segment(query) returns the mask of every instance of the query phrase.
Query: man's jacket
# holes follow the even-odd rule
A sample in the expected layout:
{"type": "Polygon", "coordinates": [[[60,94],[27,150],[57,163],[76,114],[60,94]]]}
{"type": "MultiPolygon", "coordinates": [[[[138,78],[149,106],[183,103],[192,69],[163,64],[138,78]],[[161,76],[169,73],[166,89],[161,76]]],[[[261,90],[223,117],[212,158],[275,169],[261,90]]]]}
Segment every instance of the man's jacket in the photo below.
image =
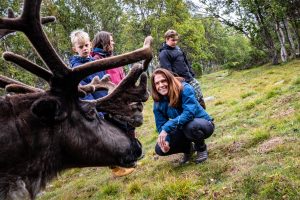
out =
{"type": "Polygon", "coordinates": [[[172,72],[173,72],[173,74],[184,78],[186,82],[190,82],[193,78],[194,77],[194,73],[189,63],[188,62],[184,53],[178,46],[174,47],[169,46],[165,43],[163,43],[163,45],[161,49],[160,48],[159,58],[160,66],[172,72]]]}

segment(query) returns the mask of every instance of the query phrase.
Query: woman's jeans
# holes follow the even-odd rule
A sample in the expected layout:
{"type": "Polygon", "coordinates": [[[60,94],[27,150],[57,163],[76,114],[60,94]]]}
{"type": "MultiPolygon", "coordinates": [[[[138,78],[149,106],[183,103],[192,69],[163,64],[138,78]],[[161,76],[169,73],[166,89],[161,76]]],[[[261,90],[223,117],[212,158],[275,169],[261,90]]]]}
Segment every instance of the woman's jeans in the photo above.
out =
{"type": "Polygon", "coordinates": [[[190,153],[192,142],[194,142],[194,146],[196,151],[204,151],[206,150],[206,146],[204,140],[211,136],[214,131],[214,126],[213,122],[200,118],[194,118],[194,120],[186,124],[182,129],[178,129],[168,134],[170,138],[170,150],[166,153],[162,152],[158,144],[156,144],[155,149],[156,153],[161,156],[169,155],[179,153],[190,153]]]}

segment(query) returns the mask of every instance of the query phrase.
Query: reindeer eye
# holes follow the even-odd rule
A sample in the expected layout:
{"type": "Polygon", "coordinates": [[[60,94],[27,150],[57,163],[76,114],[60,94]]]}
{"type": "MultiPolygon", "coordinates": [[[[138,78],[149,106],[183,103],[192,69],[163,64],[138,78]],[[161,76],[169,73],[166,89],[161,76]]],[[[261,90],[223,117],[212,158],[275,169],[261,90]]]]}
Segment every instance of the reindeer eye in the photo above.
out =
{"type": "Polygon", "coordinates": [[[89,109],[86,113],[86,117],[91,120],[95,119],[95,118],[97,114],[95,109],[89,109]]]}
{"type": "Polygon", "coordinates": [[[96,114],[95,110],[91,109],[88,113],[88,115],[95,115],[96,114]]]}
{"type": "Polygon", "coordinates": [[[83,101],[80,105],[82,113],[88,120],[92,120],[96,119],[96,117],[97,113],[95,107],[88,103],[83,103],[83,101]]]}

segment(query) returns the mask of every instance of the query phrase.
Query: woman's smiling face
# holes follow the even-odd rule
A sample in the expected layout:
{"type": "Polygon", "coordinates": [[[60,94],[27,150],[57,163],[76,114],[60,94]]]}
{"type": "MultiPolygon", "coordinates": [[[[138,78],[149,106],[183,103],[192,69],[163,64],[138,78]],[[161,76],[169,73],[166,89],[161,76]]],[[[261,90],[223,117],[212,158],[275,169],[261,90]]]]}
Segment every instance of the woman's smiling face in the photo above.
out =
{"type": "Polygon", "coordinates": [[[169,88],[168,87],[168,83],[165,77],[161,74],[157,74],[156,76],[155,74],[154,81],[155,87],[158,93],[162,95],[162,96],[166,96],[168,93],[169,88]]]}

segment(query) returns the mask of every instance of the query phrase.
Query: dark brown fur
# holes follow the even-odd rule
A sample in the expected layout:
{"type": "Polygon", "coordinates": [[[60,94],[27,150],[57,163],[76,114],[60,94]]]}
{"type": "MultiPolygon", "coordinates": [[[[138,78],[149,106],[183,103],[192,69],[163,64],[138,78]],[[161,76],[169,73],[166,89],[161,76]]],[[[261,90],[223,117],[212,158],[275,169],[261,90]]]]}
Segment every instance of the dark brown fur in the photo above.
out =
{"type": "Polygon", "coordinates": [[[8,18],[0,18],[0,38],[15,31],[24,32],[39,54],[49,69],[44,69],[20,56],[9,52],[4,53],[4,59],[15,63],[42,78],[49,83],[50,89],[46,91],[28,86],[22,83],[0,75],[0,87],[5,87],[7,92],[14,92],[0,98],[0,199],[34,199],[40,190],[44,188],[47,182],[62,170],[74,167],[105,166],[116,165],[126,167],[132,167],[142,154],[142,148],[140,142],[113,124],[97,116],[97,111],[104,111],[134,126],[140,126],[143,120],[142,115],[142,102],[146,101],[149,96],[146,87],[146,77],[143,73],[147,68],[152,57],[151,46],[151,36],[145,40],[145,47],[130,53],[93,62],[80,66],[72,70],[63,63],[49,42],[41,27],[41,23],[53,22],[53,17],[40,18],[39,13],[41,0],[25,0],[22,16],[16,17],[10,9],[8,18]],[[80,100],[80,95],[103,87],[99,80],[94,82],[88,87],[78,87],[79,81],[91,73],[139,61],[145,59],[143,65],[135,65],[130,74],[107,96],[102,99],[90,102],[80,100]],[[135,85],[140,76],[140,85],[135,85]]]}

